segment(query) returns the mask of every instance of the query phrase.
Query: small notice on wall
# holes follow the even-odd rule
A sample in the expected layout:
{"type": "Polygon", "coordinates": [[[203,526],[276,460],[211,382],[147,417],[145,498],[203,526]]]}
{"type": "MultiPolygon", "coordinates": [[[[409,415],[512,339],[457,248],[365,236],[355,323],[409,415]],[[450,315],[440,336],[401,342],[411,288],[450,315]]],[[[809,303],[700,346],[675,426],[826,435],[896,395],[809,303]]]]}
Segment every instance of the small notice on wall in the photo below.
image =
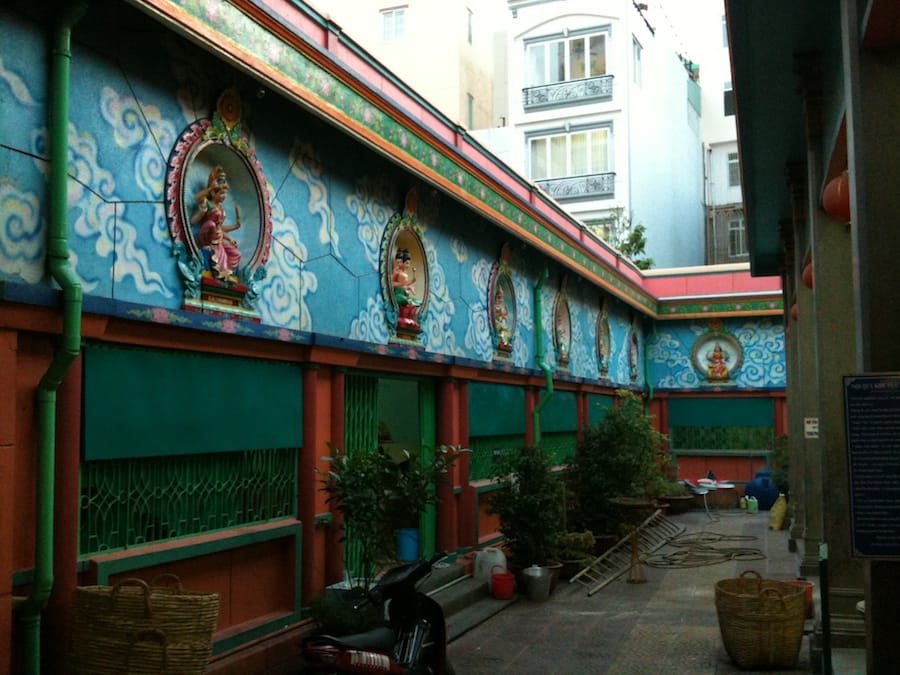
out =
{"type": "Polygon", "coordinates": [[[845,419],[849,467],[852,544],[855,556],[884,558],[900,557],[900,375],[882,375],[844,376],[845,419]]]}
{"type": "Polygon", "coordinates": [[[804,417],[804,436],[808,439],[819,439],[819,421],[818,417],[804,417]]]}

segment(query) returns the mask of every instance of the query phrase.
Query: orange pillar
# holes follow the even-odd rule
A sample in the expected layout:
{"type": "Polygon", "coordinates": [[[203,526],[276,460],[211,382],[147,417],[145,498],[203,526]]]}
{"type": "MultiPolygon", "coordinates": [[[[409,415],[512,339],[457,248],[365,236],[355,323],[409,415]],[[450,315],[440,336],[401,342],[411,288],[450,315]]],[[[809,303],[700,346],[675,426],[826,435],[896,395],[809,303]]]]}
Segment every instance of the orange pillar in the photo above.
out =
{"type": "MultiPolygon", "coordinates": [[[[344,558],[343,527],[343,513],[329,504],[332,521],[328,531],[327,541],[325,582],[329,584],[340,582],[343,576],[344,558]]],[[[331,394],[331,432],[330,441],[337,447],[344,448],[345,430],[345,395],[346,375],[343,369],[332,371],[331,394]]]]}
{"type": "Polygon", "coordinates": [[[9,330],[0,330],[0,390],[6,393],[0,397],[0,672],[14,673],[12,658],[12,618],[13,530],[15,510],[14,461],[16,453],[16,423],[17,333],[9,330]]]}
{"type": "Polygon", "coordinates": [[[298,485],[298,516],[303,524],[302,559],[302,597],[305,605],[311,598],[324,592],[326,571],[325,566],[325,533],[315,527],[316,514],[328,512],[324,495],[321,491],[320,476],[316,469],[323,469],[321,457],[328,454],[327,442],[330,438],[331,402],[330,377],[317,366],[308,366],[303,375],[303,447],[300,454],[298,485]]]}
{"type": "MultiPolygon", "coordinates": [[[[471,485],[470,474],[470,452],[465,452],[460,454],[458,469],[459,482],[461,489],[458,505],[458,547],[474,547],[477,543],[477,536],[476,525],[477,521],[475,488],[471,485]]],[[[459,408],[460,412],[459,427],[459,444],[464,448],[469,448],[469,388],[467,382],[460,382],[458,389],[459,408]]]]}
{"type": "Polygon", "coordinates": [[[42,641],[45,646],[45,657],[53,672],[64,672],[66,668],[65,637],[71,621],[72,604],[71,599],[78,582],[77,570],[78,542],[81,429],[82,358],[80,356],[71,366],[60,386],[57,395],[55,496],[54,507],[54,583],[45,615],[47,625],[45,635],[49,638],[42,641]]]}
{"type": "Polygon", "coordinates": [[[525,399],[525,446],[533,446],[535,443],[535,432],[533,414],[540,400],[541,390],[531,387],[526,390],[525,399]]]}
{"type": "MultiPolygon", "coordinates": [[[[457,393],[458,385],[453,379],[446,379],[439,382],[437,389],[437,405],[436,438],[438,445],[459,445],[460,408],[457,393]]],[[[453,482],[453,471],[451,471],[447,482],[438,483],[437,490],[438,495],[436,545],[439,550],[451,552],[455,552],[458,544],[458,529],[457,508],[453,482]]]]}

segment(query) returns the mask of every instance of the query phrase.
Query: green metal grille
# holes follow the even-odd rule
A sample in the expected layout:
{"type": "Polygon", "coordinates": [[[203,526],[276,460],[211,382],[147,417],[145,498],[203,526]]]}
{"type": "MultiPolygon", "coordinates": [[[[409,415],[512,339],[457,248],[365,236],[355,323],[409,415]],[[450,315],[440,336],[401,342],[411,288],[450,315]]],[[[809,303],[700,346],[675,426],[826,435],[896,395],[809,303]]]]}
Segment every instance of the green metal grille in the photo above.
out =
{"type": "Polygon", "coordinates": [[[125,549],[176,538],[296,516],[298,449],[288,448],[196,455],[189,455],[83,462],[81,467],[79,551],[82,556],[125,549]]]}
{"type": "MultiPolygon", "coordinates": [[[[373,376],[353,374],[346,377],[345,386],[345,431],[344,448],[349,454],[356,450],[369,450],[378,447],[378,379],[373,376]]],[[[360,544],[353,538],[351,527],[345,531],[344,563],[345,573],[353,577],[363,577],[368,576],[362,568],[360,544]]]]}
{"type": "Polygon", "coordinates": [[[558,432],[556,433],[545,433],[541,435],[542,447],[554,466],[567,465],[575,455],[577,439],[575,432],[558,432]]]}
{"type": "Polygon", "coordinates": [[[506,453],[517,450],[523,446],[524,440],[522,436],[516,435],[506,435],[504,436],[491,436],[471,437],[469,443],[471,452],[469,469],[470,481],[487,480],[491,478],[492,468],[496,459],[506,453]]]}
{"type": "Polygon", "coordinates": [[[682,427],[670,427],[669,432],[670,446],[674,449],[715,450],[757,450],[766,448],[770,445],[774,437],[774,429],[770,427],[762,427],[758,426],[748,427],[733,426],[729,427],[707,427],[686,426],[682,427]]]}

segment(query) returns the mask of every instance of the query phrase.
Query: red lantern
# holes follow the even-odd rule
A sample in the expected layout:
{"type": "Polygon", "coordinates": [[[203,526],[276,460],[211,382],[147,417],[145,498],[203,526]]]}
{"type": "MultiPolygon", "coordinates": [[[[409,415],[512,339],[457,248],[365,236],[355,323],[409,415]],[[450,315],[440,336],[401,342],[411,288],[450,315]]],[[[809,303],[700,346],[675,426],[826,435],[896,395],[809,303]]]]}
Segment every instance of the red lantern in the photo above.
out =
{"type": "Polygon", "coordinates": [[[807,288],[811,289],[814,287],[814,283],[813,264],[811,259],[805,266],[802,271],[802,279],[803,283],[807,288]]]}
{"type": "Polygon", "coordinates": [[[844,170],[841,174],[828,182],[823,192],[822,199],[822,207],[830,216],[848,223],[851,219],[849,185],[849,178],[848,171],[844,170]]]}
{"type": "Polygon", "coordinates": [[[799,316],[798,306],[797,303],[793,303],[790,310],[790,315],[793,320],[796,321],[798,320],[799,316]]]}

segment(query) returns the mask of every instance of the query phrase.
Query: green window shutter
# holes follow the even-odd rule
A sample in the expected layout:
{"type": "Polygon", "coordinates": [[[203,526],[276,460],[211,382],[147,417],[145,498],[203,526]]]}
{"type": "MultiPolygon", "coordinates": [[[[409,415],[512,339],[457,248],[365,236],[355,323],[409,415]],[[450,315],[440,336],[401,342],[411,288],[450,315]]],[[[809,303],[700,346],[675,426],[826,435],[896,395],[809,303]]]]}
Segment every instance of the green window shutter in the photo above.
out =
{"type": "Polygon", "coordinates": [[[197,353],[98,346],[87,346],[84,352],[84,445],[86,460],[196,454],[302,446],[302,368],[296,364],[197,353]]]}
{"type": "Polygon", "coordinates": [[[525,390],[520,387],[488,383],[470,383],[469,388],[469,427],[470,437],[524,435],[525,431],[525,390]]]}

